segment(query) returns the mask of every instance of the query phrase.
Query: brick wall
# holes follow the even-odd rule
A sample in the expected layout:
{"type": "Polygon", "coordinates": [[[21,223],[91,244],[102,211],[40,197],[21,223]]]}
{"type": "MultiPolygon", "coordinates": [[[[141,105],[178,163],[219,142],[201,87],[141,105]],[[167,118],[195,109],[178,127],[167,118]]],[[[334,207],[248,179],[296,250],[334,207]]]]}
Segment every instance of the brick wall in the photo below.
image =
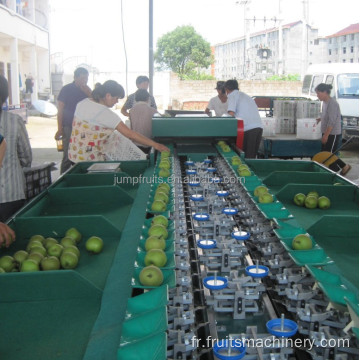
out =
{"type": "MultiPolygon", "coordinates": [[[[187,102],[186,107],[189,110],[189,102],[194,102],[194,104],[198,104],[200,102],[207,102],[212,97],[217,95],[215,88],[216,84],[216,80],[202,80],[198,81],[184,80],[182,81],[173,73],[170,78],[170,101],[173,109],[183,109],[183,102],[187,102]]],[[[291,82],[281,81],[241,80],[239,83],[240,90],[251,96],[301,96],[302,82],[298,81],[291,82]]]]}

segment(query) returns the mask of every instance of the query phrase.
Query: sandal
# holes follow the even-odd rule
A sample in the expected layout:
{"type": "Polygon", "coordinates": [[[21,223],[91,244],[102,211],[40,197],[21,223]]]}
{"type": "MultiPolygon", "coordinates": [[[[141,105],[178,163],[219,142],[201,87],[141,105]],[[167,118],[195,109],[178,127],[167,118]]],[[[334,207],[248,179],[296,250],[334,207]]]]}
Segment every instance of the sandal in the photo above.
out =
{"type": "Polygon", "coordinates": [[[351,169],[352,168],[350,164],[349,166],[348,164],[342,169],[341,174],[343,176],[345,176],[351,169]]]}

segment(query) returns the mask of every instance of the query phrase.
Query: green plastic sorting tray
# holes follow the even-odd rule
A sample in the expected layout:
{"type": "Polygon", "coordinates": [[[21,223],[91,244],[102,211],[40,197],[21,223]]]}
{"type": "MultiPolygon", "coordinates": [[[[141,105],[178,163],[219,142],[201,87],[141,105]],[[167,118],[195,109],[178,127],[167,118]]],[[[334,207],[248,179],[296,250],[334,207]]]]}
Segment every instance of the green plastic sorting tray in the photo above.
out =
{"type": "Polygon", "coordinates": [[[166,355],[167,348],[167,336],[165,332],[153,335],[141,340],[132,342],[124,346],[119,347],[117,354],[117,360],[137,360],[141,359],[152,360],[167,360],[167,353],[166,355]]]}
{"type": "Polygon", "coordinates": [[[283,187],[276,195],[279,201],[281,201],[288,210],[294,215],[298,222],[303,228],[307,229],[322,217],[326,215],[335,215],[358,216],[359,210],[359,191],[358,187],[349,185],[340,186],[313,184],[288,184],[283,187]],[[306,194],[311,191],[317,191],[320,196],[327,196],[331,201],[331,208],[324,210],[317,208],[313,209],[309,209],[295,205],[292,200],[297,193],[302,193],[306,194]]]}
{"type": "Polygon", "coordinates": [[[47,194],[36,201],[36,199],[18,213],[19,217],[35,217],[70,216],[93,215],[101,215],[117,227],[122,228],[126,221],[134,199],[125,191],[119,187],[111,186],[98,186],[95,192],[92,187],[76,188],[55,188],[49,189],[47,194]]]}
{"type": "Polygon", "coordinates": [[[166,306],[168,302],[168,289],[167,285],[163,285],[146,292],[142,294],[128,299],[126,311],[125,319],[130,318],[139,314],[145,312],[151,311],[157,308],[162,306],[166,306]]]}
{"type": "Polygon", "coordinates": [[[347,278],[358,290],[359,278],[359,216],[325,215],[310,227],[308,228],[308,232],[315,238],[317,242],[335,262],[344,277],[347,278]]]}
{"type": "Polygon", "coordinates": [[[81,174],[66,174],[60,178],[58,182],[55,183],[53,187],[60,188],[79,187],[112,186],[118,186],[123,189],[132,196],[135,196],[139,186],[139,181],[137,177],[134,178],[123,172],[116,173],[103,173],[81,174]]]}
{"type": "Polygon", "coordinates": [[[333,263],[333,260],[328,256],[327,255],[323,249],[319,248],[315,248],[311,250],[293,250],[288,252],[293,261],[299,266],[311,265],[318,266],[322,266],[333,263]]]}
{"type": "Polygon", "coordinates": [[[293,216],[289,211],[289,210],[284,207],[282,203],[277,201],[277,202],[261,204],[262,203],[257,203],[256,205],[263,214],[267,219],[289,219],[293,217],[293,216]]]}
{"type": "MultiPolygon", "coordinates": [[[[293,238],[287,238],[285,239],[279,240],[287,251],[297,251],[292,248],[292,246],[293,238]]],[[[312,248],[308,250],[310,251],[313,249],[317,249],[321,248],[319,246],[313,238],[314,237],[310,236],[312,243],[312,248]]],[[[306,250],[302,250],[300,251],[304,251],[306,250]]]]}
{"type": "Polygon", "coordinates": [[[72,360],[82,359],[86,349],[91,331],[98,315],[102,300],[103,291],[116,249],[119,245],[121,232],[104,219],[98,216],[88,217],[16,218],[9,224],[16,232],[16,240],[9,249],[2,249],[2,254],[12,254],[18,250],[26,247],[27,240],[34,234],[41,234],[48,236],[63,235],[69,227],[75,227],[82,233],[83,238],[79,245],[81,253],[78,267],[73,270],[46,271],[27,273],[9,273],[0,275],[0,286],[1,290],[0,303],[1,320],[0,325],[0,351],[2,359],[11,360],[25,359],[30,360],[49,359],[72,360]],[[102,253],[97,255],[89,255],[85,249],[85,240],[92,235],[99,235],[103,240],[105,245],[102,253]]]}
{"type": "Polygon", "coordinates": [[[329,283],[321,283],[320,281],[319,286],[324,293],[331,302],[344,306],[348,306],[345,298],[349,299],[350,301],[354,303],[358,303],[359,302],[358,295],[355,293],[347,289],[343,286],[334,285],[329,283]]]}
{"type": "Polygon", "coordinates": [[[312,161],[282,160],[276,160],[268,159],[264,160],[258,159],[247,159],[246,162],[250,169],[256,173],[260,178],[263,178],[275,171],[286,171],[319,172],[330,172],[328,169],[322,166],[317,163],[312,161]]]}
{"type": "Polygon", "coordinates": [[[265,177],[263,180],[264,185],[271,189],[275,193],[279,191],[283,187],[288,184],[292,183],[297,184],[327,184],[332,185],[338,183],[345,185],[349,185],[349,182],[348,182],[334,173],[326,172],[320,172],[298,171],[274,171],[265,177]]]}

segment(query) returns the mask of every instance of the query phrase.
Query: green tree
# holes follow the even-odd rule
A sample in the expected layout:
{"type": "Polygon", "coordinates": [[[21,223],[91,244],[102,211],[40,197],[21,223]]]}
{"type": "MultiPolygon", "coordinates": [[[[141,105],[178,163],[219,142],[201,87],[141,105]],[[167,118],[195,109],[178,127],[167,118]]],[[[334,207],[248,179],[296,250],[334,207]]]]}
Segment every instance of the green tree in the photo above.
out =
{"type": "Polygon", "coordinates": [[[213,61],[210,44],[200,35],[196,33],[195,29],[191,26],[179,26],[174,30],[163,35],[157,42],[157,50],[154,57],[159,69],[170,69],[179,75],[180,79],[183,79],[187,76],[191,76],[197,69],[199,73],[201,68],[207,68],[213,61]]]}

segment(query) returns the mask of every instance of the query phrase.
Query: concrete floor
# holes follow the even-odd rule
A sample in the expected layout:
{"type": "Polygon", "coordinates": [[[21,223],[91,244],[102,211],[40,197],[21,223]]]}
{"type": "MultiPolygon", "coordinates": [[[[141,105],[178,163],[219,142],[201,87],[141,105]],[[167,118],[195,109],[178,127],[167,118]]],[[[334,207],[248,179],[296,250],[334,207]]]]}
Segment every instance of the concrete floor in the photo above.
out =
{"type": "MultiPolygon", "coordinates": [[[[45,163],[54,162],[57,169],[52,171],[52,181],[54,181],[61,175],[59,170],[63,152],[58,152],[56,146],[56,141],[54,140],[54,136],[57,130],[57,122],[56,118],[50,118],[34,116],[30,116],[28,120],[27,129],[29,135],[33,153],[33,166],[41,165],[45,163]]],[[[358,185],[359,183],[359,143],[349,143],[341,153],[340,157],[345,161],[353,167],[345,177],[358,185]]]]}

